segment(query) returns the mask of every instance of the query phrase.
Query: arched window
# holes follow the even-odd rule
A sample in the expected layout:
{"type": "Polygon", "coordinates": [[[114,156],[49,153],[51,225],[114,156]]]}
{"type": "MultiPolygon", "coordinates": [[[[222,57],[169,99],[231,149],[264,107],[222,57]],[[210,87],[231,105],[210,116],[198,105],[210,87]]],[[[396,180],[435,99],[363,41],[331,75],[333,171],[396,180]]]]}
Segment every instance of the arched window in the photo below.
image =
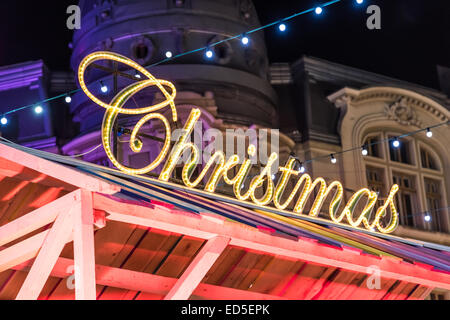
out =
{"type": "Polygon", "coordinates": [[[389,141],[402,134],[398,132],[383,131],[381,132],[373,132],[365,136],[362,143],[368,149],[368,156],[364,157],[367,184],[370,189],[378,193],[381,200],[385,199],[388,195],[390,185],[397,184],[400,188],[396,197],[396,204],[399,214],[400,224],[407,227],[436,232],[449,232],[449,223],[450,219],[445,196],[445,177],[438,157],[428,144],[417,137],[410,137],[399,139],[400,143],[397,148],[389,141]]]}

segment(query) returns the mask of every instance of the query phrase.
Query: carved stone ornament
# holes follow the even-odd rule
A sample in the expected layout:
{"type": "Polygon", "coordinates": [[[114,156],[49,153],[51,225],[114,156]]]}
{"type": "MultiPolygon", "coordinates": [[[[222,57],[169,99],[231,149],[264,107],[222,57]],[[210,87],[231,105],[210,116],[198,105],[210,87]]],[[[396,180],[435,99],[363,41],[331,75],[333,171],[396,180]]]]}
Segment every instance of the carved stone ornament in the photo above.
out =
{"type": "Polygon", "coordinates": [[[352,96],[345,94],[338,98],[334,101],[336,107],[339,108],[345,108],[352,99],[352,96]]]}
{"type": "Polygon", "coordinates": [[[422,127],[421,122],[418,120],[417,115],[411,106],[408,105],[408,101],[406,98],[402,98],[394,103],[385,107],[385,113],[388,118],[397,122],[402,125],[409,125],[418,127],[422,127]]]}
{"type": "Polygon", "coordinates": [[[359,92],[360,91],[351,88],[345,87],[340,90],[328,96],[327,99],[337,107],[337,108],[346,110],[347,106],[351,102],[358,96],[359,92]]]}

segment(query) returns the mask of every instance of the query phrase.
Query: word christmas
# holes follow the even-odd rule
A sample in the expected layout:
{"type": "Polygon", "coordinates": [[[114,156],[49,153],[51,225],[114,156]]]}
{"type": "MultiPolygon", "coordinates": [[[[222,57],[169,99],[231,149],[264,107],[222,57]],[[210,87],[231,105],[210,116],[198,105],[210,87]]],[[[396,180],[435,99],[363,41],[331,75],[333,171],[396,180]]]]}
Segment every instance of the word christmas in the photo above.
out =
{"type": "Polygon", "coordinates": [[[170,151],[171,131],[170,123],[164,115],[154,112],[167,107],[170,108],[172,120],[176,122],[178,118],[175,103],[176,87],[168,81],[157,79],[144,68],[126,57],[111,52],[97,52],[87,56],[80,64],[78,75],[81,88],[92,101],[106,109],[102,127],[102,142],[108,157],[117,168],[130,175],[138,175],[145,174],[155,169],[167,158],[158,179],[167,182],[184,152],[190,151],[191,157],[185,164],[182,171],[182,180],[186,187],[195,188],[203,181],[207,181],[205,191],[214,193],[221,180],[232,187],[236,198],[241,201],[251,201],[262,208],[271,204],[280,210],[284,210],[294,203],[293,212],[299,215],[305,214],[308,200],[315,189],[319,186],[319,191],[308,213],[312,218],[318,216],[326,199],[332,195],[332,199],[328,211],[330,219],[336,223],[341,223],[345,220],[353,227],[363,227],[372,231],[377,230],[382,233],[392,233],[398,225],[398,215],[393,198],[399,189],[398,185],[393,186],[383,206],[378,208],[375,215],[371,218],[378,197],[377,193],[365,188],[358,191],[353,195],[340,213],[337,213],[343,199],[343,186],[337,180],[328,185],[322,177],[314,180],[307,174],[301,175],[295,168],[295,159],[289,159],[284,167],[278,168],[280,178],[276,186],[271,178],[273,174],[272,167],[279,155],[273,152],[269,157],[267,164],[260,174],[251,180],[248,190],[243,189],[252,165],[250,158],[256,154],[256,146],[250,145],[247,151],[249,157],[242,159],[236,154],[226,159],[223,151],[215,152],[194,180],[192,175],[197,166],[200,152],[195,144],[191,143],[189,138],[202,112],[198,109],[192,109],[181,135],[170,151]],[[165,138],[163,146],[157,158],[145,167],[137,169],[124,166],[114,157],[111,147],[111,133],[113,125],[119,114],[143,115],[132,130],[130,138],[130,149],[137,153],[142,150],[142,141],[137,138],[138,132],[145,123],[153,119],[161,121],[165,129],[165,138]],[[101,101],[88,90],[84,77],[87,66],[99,60],[110,60],[125,64],[143,74],[147,79],[132,84],[125,88],[114,97],[110,104],[101,101]],[[155,105],[142,108],[130,109],[124,108],[125,103],[136,93],[150,86],[156,86],[162,93],[166,100],[155,105]],[[367,197],[366,205],[359,214],[355,212],[358,202],[367,197]],[[285,194],[286,187],[292,179],[298,179],[290,194],[285,194]],[[383,222],[389,207],[391,216],[388,223],[383,222]],[[232,169],[238,172],[230,179],[229,173],[232,169]],[[212,172],[209,177],[205,176],[211,170],[212,172]],[[282,201],[283,194],[287,200],[282,201]]]}

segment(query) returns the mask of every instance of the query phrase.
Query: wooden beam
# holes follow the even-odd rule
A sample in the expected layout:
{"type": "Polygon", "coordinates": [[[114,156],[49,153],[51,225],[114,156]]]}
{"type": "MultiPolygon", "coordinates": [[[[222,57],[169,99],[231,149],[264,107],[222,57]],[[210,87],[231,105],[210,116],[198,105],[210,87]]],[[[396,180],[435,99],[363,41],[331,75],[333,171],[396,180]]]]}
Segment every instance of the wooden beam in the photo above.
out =
{"type": "Polygon", "coordinates": [[[13,177],[21,173],[22,173],[25,168],[21,165],[11,161],[9,161],[3,158],[0,158],[0,175],[8,177],[13,177]]]}
{"type": "MultiPolygon", "coordinates": [[[[174,278],[167,277],[101,265],[95,265],[96,283],[100,285],[134,291],[140,291],[157,295],[162,297],[166,295],[178,280],[174,278]]],[[[278,296],[249,291],[230,288],[200,283],[193,293],[193,295],[204,299],[223,300],[276,300],[285,299],[278,296]]],[[[59,258],[52,271],[50,276],[64,279],[72,275],[68,271],[74,264],[74,260],[63,258],[59,258]]],[[[31,262],[26,262],[11,268],[15,270],[27,272],[31,266],[31,262]]]]}
{"type": "Polygon", "coordinates": [[[66,209],[75,205],[80,199],[80,191],[74,191],[43,206],[23,216],[8,223],[0,228],[0,246],[1,246],[17,239],[54,221],[59,214],[68,210],[66,209]]]}
{"type": "Polygon", "coordinates": [[[74,208],[71,208],[57,217],[52,227],[45,238],[39,253],[34,262],[32,267],[25,280],[15,300],[36,300],[38,297],[50,274],[61,252],[68,240],[72,236],[73,228],[73,224],[74,208]]]}
{"type": "Polygon", "coordinates": [[[230,245],[257,251],[267,254],[276,255],[317,264],[339,268],[360,273],[368,274],[368,267],[375,265],[379,266],[381,270],[381,277],[419,284],[430,287],[437,287],[450,290],[450,274],[434,271],[386,257],[381,258],[370,255],[366,255],[350,250],[342,250],[300,239],[296,241],[266,234],[257,230],[237,223],[225,221],[221,224],[206,219],[191,217],[187,215],[172,213],[131,203],[122,202],[94,193],[94,209],[103,210],[109,213],[108,220],[140,225],[186,235],[202,239],[209,239],[219,235],[231,238],[230,245]]]}
{"type": "Polygon", "coordinates": [[[18,264],[22,263],[30,259],[34,258],[37,254],[45,239],[49,232],[49,230],[40,233],[18,243],[10,247],[6,248],[1,248],[4,249],[0,251],[0,273],[11,268],[18,264]]]}
{"type": "Polygon", "coordinates": [[[23,151],[14,148],[0,142],[0,157],[9,161],[15,163],[14,168],[7,168],[8,172],[17,169],[19,165],[31,169],[62,181],[69,184],[85,190],[107,194],[113,194],[120,191],[120,187],[76,170],[59,164],[54,162],[43,159],[23,151]]]}
{"type": "Polygon", "coordinates": [[[165,300],[187,300],[216,261],[230,242],[230,238],[218,236],[208,240],[185,271],[172,288],[165,298],[165,300]]]}
{"type": "MultiPolygon", "coordinates": [[[[77,190],[60,198],[55,200],[48,204],[36,210],[1,227],[0,230],[0,246],[10,242],[35,230],[53,221],[58,213],[67,212],[67,209],[76,206],[77,202],[81,201],[81,192],[77,190]]],[[[10,247],[6,248],[0,247],[0,272],[11,268],[16,265],[24,262],[35,257],[39,251],[49,233],[49,229],[24,240],[10,247]]],[[[72,241],[71,233],[66,243],[72,241]]]]}
{"type": "Polygon", "coordinates": [[[77,300],[96,300],[95,268],[94,230],[94,212],[92,200],[92,193],[87,191],[81,191],[81,202],[74,215],[74,249],[75,271],[75,296],[77,300]]]}
{"type": "Polygon", "coordinates": [[[34,183],[49,187],[57,188],[61,188],[67,191],[72,191],[77,188],[70,184],[46,175],[46,174],[33,170],[24,166],[0,157],[0,176],[2,176],[23,181],[34,183]]]}
{"type": "Polygon", "coordinates": [[[416,289],[410,293],[407,299],[408,300],[423,300],[429,296],[430,294],[435,288],[430,288],[418,285],[416,289]]]}

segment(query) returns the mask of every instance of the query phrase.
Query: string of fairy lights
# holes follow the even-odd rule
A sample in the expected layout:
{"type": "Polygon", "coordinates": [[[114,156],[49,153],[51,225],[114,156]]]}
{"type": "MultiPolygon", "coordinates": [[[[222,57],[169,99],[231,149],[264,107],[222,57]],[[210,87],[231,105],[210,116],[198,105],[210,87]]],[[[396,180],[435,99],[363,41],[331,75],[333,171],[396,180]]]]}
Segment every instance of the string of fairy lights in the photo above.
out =
{"type": "MultiPolygon", "coordinates": [[[[205,59],[210,60],[214,59],[215,53],[213,48],[223,43],[235,40],[239,40],[244,47],[251,45],[251,34],[273,27],[276,27],[281,34],[288,30],[288,22],[297,17],[310,13],[317,15],[323,14],[325,8],[345,0],[333,0],[297,13],[238,35],[232,36],[197,49],[178,54],[175,54],[170,51],[166,51],[164,59],[145,67],[147,69],[182,57],[188,55],[200,52],[204,52],[205,59]]],[[[422,133],[425,133],[427,138],[433,138],[433,129],[448,125],[450,121],[447,121],[394,137],[383,139],[328,155],[320,156],[303,161],[293,155],[291,155],[299,164],[299,173],[306,173],[305,165],[318,160],[329,158],[332,164],[336,164],[338,160],[335,156],[350,152],[360,151],[363,156],[368,156],[370,147],[378,144],[389,143],[395,148],[400,148],[403,137],[404,138],[422,133]]],[[[0,125],[4,126],[8,125],[10,115],[24,110],[33,108],[35,114],[39,115],[45,112],[44,104],[55,100],[62,99],[69,105],[72,101],[72,96],[82,90],[80,88],[31,104],[13,109],[0,115],[0,125]]],[[[92,83],[88,86],[99,85],[100,93],[107,94],[110,89],[103,79],[92,83]]],[[[449,208],[441,208],[434,210],[425,212],[419,214],[426,214],[425,219],[427,222],[431,220],[429,212],[443,210],[449,208]]],[[[74,157],[81,157],[97,150],[101,144],[82,154],[71,156],[74,157]]],[[[358,6],[363,4],[365,0],[352,0],[358,6]]],[[[137,81],[141,79],[141,75],[136,71],[134,75],[137,81]]],[[[7,139],[0,137],[3,141],[7,139]]],[[[274,175],[271,179],[275,179],[274,175]]]]}
{"type": "Polygon", "coordinates": [[[337,164],[337,160],[336,156],[342,154],[349,152],[360,151],[363,156],[368,156],[370,147],[388,142],[392,144],[393,148],[397,149],[401,147],[401,143],[402,139],[408,137],[416,135],[420,133],[425,133],[426,137],[430,139],[433,137],[433,129],[445,126],[450,124],[450,120],[445,122],[439,123],[431,126],[413,131],[394,137],[387,138],[374,141],[370,143],[363,144],[362,146],[355,147],[338,152],[327,155],[319,156],[308,160],[302,161],[296,157],[292,156],[299,162],[299,172],[303,174],[306,170],[305,165],[311,162],[323,159],[329,158],[332,164],[337,164]]]}
{"type": "MultiPolygon", "coordinates": [[[[312,8],[296,13],[284,18],[248,31],[241,34],[232,36],[200,48],[175,55],[172,51],[166,51],[165,54],[166,58],[145,67],[148,69],[161,64],[172,61],[181,57],[203,51],[205,59],[210,60],[214,58],[215,54],[213,48],[223,43],[239,39],[243,46],[248,46],[251,42],[250,35],[256,32],[264,30],[278,25],[278,30],[282,33],[288,31],[288,21],[305,14],[314,13],[317,15],[321,15],[325,8],[343,1],[345,0],[333,0],[312,8]]],[[[8,116],[14,113],[24,110],[33,108],[36,114],[42,114],[44,111],[44,104],[55,100],[62,99],[69,104],[72,102],[72,95],[82,90],[79,88],[72,91],[31,104],[13,109],[2,114],[0,114],[0,125],[4,126],[8,124],[8,116]]],[[[89,85],[99,84],[99,90],[104,94],[108,93],[110,89],[106,83],[102,80],[97,80],[89,85]]],[[[365,0],[351,0],[356,2],[357,6],[363,4],[365,0]]],[[[137,80],[141,79],[141,75],[135,72],[134,76],[137,80]]]]}

